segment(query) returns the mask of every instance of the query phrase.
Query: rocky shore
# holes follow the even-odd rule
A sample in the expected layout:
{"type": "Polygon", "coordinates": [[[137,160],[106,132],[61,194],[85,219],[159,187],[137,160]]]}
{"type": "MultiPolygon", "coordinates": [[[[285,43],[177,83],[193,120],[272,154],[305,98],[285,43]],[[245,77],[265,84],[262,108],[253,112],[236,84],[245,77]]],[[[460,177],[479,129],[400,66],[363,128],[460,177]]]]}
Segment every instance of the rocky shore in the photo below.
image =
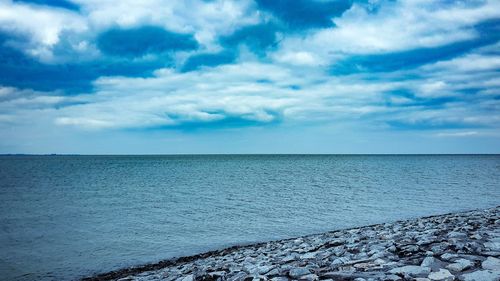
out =
{"type": "Polygon", "coordinates": [[[256,244],[247,246],[239,246],[139,267],[129,268],[83,279],[87,281],[94,280],[118,280],[217,281],[248,281],[267,280],[276,281],[299,280],[307,281],[320,280],[415,280],[419,281],[430,280],[458,280],[469,281],[500,280],[500,206],[489,209],[427,217],[417,219],[381,224],[306,236],[294,239],[289,239],[256,244]]]}

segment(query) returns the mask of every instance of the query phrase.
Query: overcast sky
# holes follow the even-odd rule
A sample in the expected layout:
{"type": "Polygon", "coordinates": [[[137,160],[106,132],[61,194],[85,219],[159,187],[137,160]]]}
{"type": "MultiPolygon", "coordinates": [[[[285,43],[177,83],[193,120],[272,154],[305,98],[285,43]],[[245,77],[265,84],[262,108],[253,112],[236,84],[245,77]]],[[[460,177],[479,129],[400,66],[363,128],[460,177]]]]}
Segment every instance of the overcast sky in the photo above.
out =
{"type": "Polygon", "coordinates": [[[248,0],[233,1],[185,0],[123,0],[119,1],[93,0],[14,1],[0,0],[0,153],[96,153],[100,154],[183,153],[500,153],[500,1],[410,0],[406,1],[248,0]]]}

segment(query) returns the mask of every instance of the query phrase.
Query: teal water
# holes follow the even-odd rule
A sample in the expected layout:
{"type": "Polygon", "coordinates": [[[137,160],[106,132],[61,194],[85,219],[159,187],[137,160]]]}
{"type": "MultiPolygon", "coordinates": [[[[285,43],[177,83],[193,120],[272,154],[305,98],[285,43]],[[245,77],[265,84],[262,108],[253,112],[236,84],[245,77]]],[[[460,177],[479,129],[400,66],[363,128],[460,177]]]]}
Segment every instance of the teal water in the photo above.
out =
{"type": "Polygon", "coordinates": [[[282,238],[414,217],[495,206],[500,204],[500,155],[471,156],[411,156],[259,155],[201,156],[0,156],[0,280],[72,280],[84,276],[128,266],[152,262],[176,256],[193,254],[230,245],[282,238]]]}

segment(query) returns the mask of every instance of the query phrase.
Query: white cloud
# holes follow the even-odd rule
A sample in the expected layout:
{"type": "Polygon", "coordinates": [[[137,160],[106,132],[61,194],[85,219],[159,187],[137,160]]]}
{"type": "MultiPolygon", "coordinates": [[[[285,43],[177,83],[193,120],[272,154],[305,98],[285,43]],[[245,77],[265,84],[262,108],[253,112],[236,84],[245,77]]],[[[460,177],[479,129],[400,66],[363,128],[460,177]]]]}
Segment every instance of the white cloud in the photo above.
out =
{"type": "Polygon", "coordinates": [[[479,35],[473,26],[483,21],[500,17],[500,1],[486,1],[480,5],[466,5],[457,3],[443,7],[432,1],[413,1],[381,2],[378,12],[369,11],[364,4],[356,3],[340,17],[334,19],[336,27],[312,31],[305,35],[288,36],[281,44],[281,48],[275,56],[278,60],[290,53],[310,52],[320,57],[324,63],[331,63],[347,55],[358,54],[369,54],[401,51],[418,48],[439,46],[469,39],[477,38],[479,35]]]}
{"type": "Polygon", "coordinates": [[[1,0],[0,5],[0,29],[12,33],[23,36],[28,42],[23,41],[11,42],[11,45],[22,50],[29,55],[46,62],[52,62],[61,60],[52,48],[60,41],[63,34],[72,36],[73,41],[67,46],[77,53],[84,55],[95,52],[96,48],[90,43],[99,32],[117,26],[126,28],[149,24],[163,27],[174,32],[187,33],[193,34],[203,48],[213,50],[217,48],[217,36],[231,33],[241,26],[258,23],[261,19],[260,13],[254,9],[254,4],[251,0],[235,1],[226,1],[222,0],[212,1],[195,0],[183,1],[159,0],[131,1],[110,1],[94,0],[76,1],[81,7],[80,12],[44,6],[1,0]]]}
{"type": "Polygon", "coordinates": [[[86,19],[74,12],[61,9],[56,9],[40,6],[21,3],[14,3],[6,0],[0,2],[0,31],[12,33],[23,36],[27,42],[18,42],[14,41],[8,42],[13,46],[21,48],[26,53],[43,61],[49,61],[53,60],[52,47],[59,42],[61,33],[66,31],[70,32],[85,33],[88,29],[86,19]]]}
{"type": "Polygon", "coordinates": [[[436,136],[441,137],[464,137],[477,136],[479,133],[476,131],[462,131],[458,132],[448,132],[440,133],[436,134],[436,136]]]}
{"type": "Polygon", "coordinates": [[[274,55],[274,59],[278,62],[294,65],[317,66],[323,64],[327,62],[321,62],[321,60],[315,55],[309,52],[301,51],[297,52],[293,52],[277,53],[273,54],[274,55]]]}

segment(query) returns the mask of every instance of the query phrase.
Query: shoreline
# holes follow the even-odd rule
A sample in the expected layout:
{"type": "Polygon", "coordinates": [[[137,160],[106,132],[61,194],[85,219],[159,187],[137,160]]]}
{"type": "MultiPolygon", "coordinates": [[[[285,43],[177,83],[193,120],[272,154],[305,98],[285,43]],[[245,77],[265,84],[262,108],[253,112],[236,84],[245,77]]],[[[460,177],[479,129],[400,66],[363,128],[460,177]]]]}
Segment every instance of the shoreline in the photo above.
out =
{"type": "Polygon", "coordinates": [[[233,281],[270,280],[274,281],[299,280],[407,280],[463,280],[467,281],[480,280],[500,280],[500,206],[491,208],[436,215],[338,230],[279,240],[240,245],[193,255],[169,259],[154,263],[130,267],[82,278],[81,281],[128,280],[178,280],[187,281],[202,280],[207,281],[226,280],[233,281]]]}

